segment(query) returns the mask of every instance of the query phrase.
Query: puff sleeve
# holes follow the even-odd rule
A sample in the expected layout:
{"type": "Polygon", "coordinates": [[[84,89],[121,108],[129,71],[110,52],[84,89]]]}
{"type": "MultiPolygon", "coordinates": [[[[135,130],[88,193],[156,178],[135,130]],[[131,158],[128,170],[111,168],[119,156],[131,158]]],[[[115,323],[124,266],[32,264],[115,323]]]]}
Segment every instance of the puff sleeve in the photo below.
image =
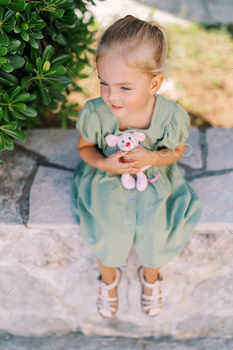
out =
{"type": "Polygon", "coordinates": [[[80,133],[80,135],[90,143],[99,145],[101,141],[101,130],[99,117],[96,111],[93,101],[87,101],[84,106],[80,113],[77,121],[75,125],[76,129],[78,129],[80,133]]]}
{"type": "Polygon", "coordinates": [[[165,123],[165,126],[163,130],[163,135],[161,140],[157,143],[159,147],[165,147],[169,149],[174,149],[178,146],[183,143],[187,140],[189,134],[190,124],[190,119],[188,114],[185,109],[181,106],[179,104],[175,103],[175,107],[171,118],[168,123],[165,123]]]}

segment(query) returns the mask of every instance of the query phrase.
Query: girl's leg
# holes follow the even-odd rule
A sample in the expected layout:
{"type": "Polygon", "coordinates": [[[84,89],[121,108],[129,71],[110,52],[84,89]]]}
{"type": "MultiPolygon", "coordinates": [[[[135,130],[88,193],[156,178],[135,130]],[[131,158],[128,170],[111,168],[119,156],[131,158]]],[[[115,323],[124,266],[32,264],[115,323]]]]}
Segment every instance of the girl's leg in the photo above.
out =
{"type": "MultiPolygon", "coordinates": [[[[158,268],[156,268],[144,267],[144,276],[145,280],[149,283],[153,283],[158,279],[159,275],[159,271],[160,267],[158,268]]],[[[149,295],[153,294],[152,293],[152,289],[149,288],[144,286],[144,294],[149,295]]]]}
{"type": "MultiPolygon", "coordinates": [[[[115,277],[115,267],[108,267],[102,264],[102,262],[97,258],[102,279],[102,281],[106,283],[106,284],[110,284],[114,281],[115,277]]],[[[117,292],[117,287],[114,288],[109,290],[109,296],[112,297],[116,296],[117,295],[116,290],[117,292]]]]}

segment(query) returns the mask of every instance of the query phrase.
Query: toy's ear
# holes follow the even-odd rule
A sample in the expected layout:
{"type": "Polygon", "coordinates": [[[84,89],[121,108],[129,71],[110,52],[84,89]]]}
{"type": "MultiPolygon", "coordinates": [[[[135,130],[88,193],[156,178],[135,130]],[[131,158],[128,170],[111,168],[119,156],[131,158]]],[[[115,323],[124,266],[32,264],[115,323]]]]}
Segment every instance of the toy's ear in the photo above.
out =
{"type": "Polygon", "coordinates": [[[145,134],[141,132],[134,132],[133,134],[137,139],[137,140],[141,142],[142,141],[145,139],[145,134]]]}
{"type": "Polygon", "coordinates": [[[111,147],[117,146],[116,145],[118,141],[118,136],[116,135],[110,134],[105,137],[107,144],[111,147]]]}

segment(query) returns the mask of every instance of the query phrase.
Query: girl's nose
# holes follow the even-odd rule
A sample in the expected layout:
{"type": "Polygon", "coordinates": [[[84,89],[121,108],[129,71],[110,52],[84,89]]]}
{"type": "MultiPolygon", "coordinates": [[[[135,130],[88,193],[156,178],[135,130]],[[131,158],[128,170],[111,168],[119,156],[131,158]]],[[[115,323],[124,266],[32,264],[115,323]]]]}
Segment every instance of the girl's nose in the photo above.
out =
{"type": "Polygon", "coordinates": [[[130,146],[130,142],[127,142],[126,145],[128,148],[130,146]]]}
{"type": "Polygon", "coordinates": [[[114,101],[116,104],[116,101],[120,100],[119,99],[117,95],[117,94],[116,90],[115,90],[111,88],[109,88],[109,96],[108,94],[109,101],[114,101]]]}

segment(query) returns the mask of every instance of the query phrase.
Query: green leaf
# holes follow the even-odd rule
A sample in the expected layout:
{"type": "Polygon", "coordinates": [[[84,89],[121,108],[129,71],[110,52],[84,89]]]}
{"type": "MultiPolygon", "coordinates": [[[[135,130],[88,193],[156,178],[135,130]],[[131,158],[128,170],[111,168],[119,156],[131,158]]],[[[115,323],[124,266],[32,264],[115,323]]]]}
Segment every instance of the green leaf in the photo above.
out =
{"type": "Polygon", "coordinates": [[[5,57],[9,59],[10,63],[10,64],[13,68],[15,70],[22,68],[25,63],[25,62],[24,58],[16,54],[7,54],[5,57]]]}
{"type": "MultiPolygon", "coordinates": [[[[2,22],[4,17],[5,11],[5,7],[4,6],[0,6],[0,22],[2,22]]],[[[0,0],[0,5],[1,3],[1,1],[2,0],[0,0]]],[[[9,2],[6,4],[6,5],[9,3],[9,2]]],[[[1,4],[3,5],[5,5],[5,4],[1,4]]],[[[7,1],[9,0],[5,0],[7,1]]]]}
{"type": "MultiPolygon", "coordinates": [[[[18,93],[16,97],[15,95],[14,102],[14,103],[18,102],[25,101],[26,98],[30,96],[30,94],[26,92],[24,92],[20,94],[18,96],[18,93]]],[[[18,87],[22,89],[20,86],[18,87]]]]}
{"type": "Polygon", "coordinates": [[[4,57],[0,57],[0,64],[3,64],[7,62],[7,59],[4,57]]]}
{"type": "Polygon", "coordinates": [[[27,62],[25,66],[25,70],[30,73],[35,75],[36,74],[38,73],[35,67],[29,62],[27,62]]]}
{"type": "Polygon", "coordinates": [[[10,44],[7,48],[7,52],[9,52],[7,53],[15,51],[20,47],[21,43],[19,40],[14,39],[12,40],[11,40],[10,44]]]}
{"type": "Polygon", "coordinates": [[[21,38],[25,41],[29,41],[29,36],[27,32],[23,30],[20,32],[20,34],[21,38]]]}
{"type": "Polygon", "coordinates": [[[0,121],[1,121],[4,113],[2,109],[0,109],[0,121]]]}
{"type": "Polygon", "coordinates": [[[56,76],[57,75],[62,75],[66,74],[66,70],[67,71],[65,67],[61,65],[57,65],[53,67],[48,71],[48,72],[44,74],[44,76],[48,76],[52,75],[56,76]]]}
{"type": "Polygon", "coordinates": [[[22,89],[22,87],[20,86],[15,87],[11,92],[10,99],[11,100],[12,100],[17,96],[18,96],[22,89]]]}
{"type": "Polygon", "coordinates": [[[25,110],[26,108],[26,104],[22,103],[14,103],[12,104],[13,108],[15,108],[21,110],[25,110]]]}
{"type": "Polygon", "coordinates": [[[52,59],[51,66],[52,66],[65,64],[66,63],[70,60],[71,56],[67,54],[62,54],[64,55],[59,55],[61,56],[57,57],[53,60],[52,59]]]}
{"type": "Polygon", "coordinates": [[[25,88],[25,90],[29,88],[29,87],[32,83],[34,79],[34,77],[28,76],[24,77],[21,79],[21,84],[23,88],[24,90],[25,88]]]}
{"type": "Polygon", "coordinates": [[[42,73],[45,73],[49,71],[50,67],[50,62],[49,61],[45,61],[45,64],[44,62],[42,73]]]}
{"type": "Polygon", "coordinates": [[[11,86],[14,85],[18,83],[18,79],[14,76],[10,74],[0,71],[0,81],[3,85],[7,86],[11,86]]]}
{"type": "Polygon", "coordinates": [[[6,46],[10,44],[10,41],[8,37],[1,26],[0,27],[0,43],[1,45],[5,45],[6,46]]]}
{"type": "Polygon", "coordinates": [[[36,48],[31,47],[30,53],[30,57],[32,62],[35,67],[36,65],[36,61],[39,56],[40,56],[40,52],[39,49],[34,49],[36,48]]]}
{"type": "Polygon", "coordinates": [[[32,34],[31,32],[30,37],[31,37],[35,39],[39,39],[38,40],[45,38],[44,37],[41,33],[37,32],[32,34]]]}
{"type": "Polygon", "coordinates": [[[21,31],[21,29],[19,25],[15,25],[14,28],[14,32],[16,33],[20,33],[21,31]]]}
{"type": "Polygon", "coordinates": [[[13,130],[15,130],[17,126],[17,124],[13,123],[10,123],[0,126],[0,129],[5,129],[5,128],[13,130]]]}
{"type": "MultiPolygon", "coordinates": [[[[0,0],[0,5],[8,5],[10,2],[10,0],[0,0]]],[[[1,19],[2,21],[2,18],[1,19]]]]}
{"type": "Polygon", "coordinates": [[[69,116],[77,116],[78,117],[80,113],[76,110],[73,110],[67,114],[69,114],[69,116]]]}
{"type": "Polygon", "coordinates": [[[1,66],[2,70],[8,73],[12,72],[13,71],[13,67],[8,63],[5,63],[1,64],[1,66]]]}
{"type": "Polygon", "coordinates": [[[50,102],[50,97],[47,91],[47,89],[42,86],[38,84],[38,93],[43,104],[44,105],[48,105],[50,102]]]}
{"type": "Polygon", "coordinates": [[[15,117],[21,120],[26,120],[26,117],[24,116],[20,113],[14,110],[13,112],[12,112],[15,117]]]}
{"type": "Polygon", "coordinates": [[[55,50],[53,46],[51,45],[47,45],[43,53],[42,58],[42,64],[43,64],[47,61],[49,61],[50,62],[53,57],[55,53],[55,50]]]}
{"type": "Polygon", "coordinates": [[[6,126],[4,129],[2,128],[6,134],[10,135],[10,136],[15,138],[21,141],[25,141],[26,137],[21,131],[17,130],[8,129],[6,126]]]}
{"type": "Polygon", "coordinates": [[[36,65],[40,73],[41,71],[42,73],[42,62],[41,57],[38,57],[36,61],[36,65]]]}
{"type": "Polygon", "coordinates": [[[3,96],[3,98],[6,103],[10,103],[10,98],[8,94],[9,93],[4,93],[3,96]]]}
{"type": "Polygon", "coordinates": [[[69,43],[67,41],[66,38],[62,35],[64,34],[57,34],[57,41],[60,45],[65,46],[69,43]]]}
{"type": "Polygon", "coordinates": [[[2,134],[0,134],[0,151],[3,151],[5,148],[5,142],[3,136],[2,138],[2,134]]]}
{"type": "Polygon", "coordinates": [[[4,107],[3,112],[4,112],[3,117],[5,121],[10,122],[10,120],[8,112],[8,108],[6,107],[4,107]]]}
{"type": "Polygon", "coordinates": [[[63,9],[58,9],[52,8],[45,10],[55,17],[60,18],[62,17],[65,11],[63,9]]]}
{"type": "Polygon", "coordinates": [[[10,10],[14,11],[21,12],[24,10],[25,6],[25,0],[11,0],[8,6],[10,10]]]}
{"type": "Polygon", "coordinates": [[[66,89],[66,85],[51,81],[47,79],[46,78],[46,82],[54,89],[62,91],[66,89]]]}
{"type": "Polygon", "coordinates": [[[8,51],[6,47],[1,46],[0,49],[0,56],[4,56],[7,52],[8,51]]]}
{"type": "Polygon", "coordinates": [[[28,117],[36,117],[38,114],[36,110],[30,107],[26,107],[26,109],[20,112],[22,113],[22,114],[28,117]]]}
{"type": "Polygon", "coordinates": [[[7,143],[12,144],[13,142],[13,140],[9,135],[5,134],[2,130],[2,136],[7,143]]]}
{"type": "Polygon", "coordinates": [[[36,49],[40,48],[39,47],[39,46],[36,40],[30,36],[29,39],[29,41],[30,45],[36,49]]]}
{"type": "Polygon", "coordinates": [[[57,82],[61,84],[66,84],[64,85],[71,83],[72,81],[71,77],[65,76],[49,76],[47,79],[47,76],[45,80],[48,81],[57,82]]]}
{"type": "Polygon", "coordinates": [[[27,30],[28,28],[28,27],[27,23],[21,23],[21,25],[20,25],[23,30],[27,30]]]}
{"type": "Polygon", "coordinates": [[[29,94],[25,92],[25,93],[20,94],[15,100],[15,102],[20,102],[22,101],[27,102],[31,102],[35,100],[36,98],[36,94],[30,93],[32,94],[29,94]]]}
{"type": "Polygon", "coordinates": [[[14,27],[16,24],[16,22],[14,18],[11,19],[5,23],[4,23],[3,27],[5,31],[9,33],[10,31],[14,29],[14,27]]]}

